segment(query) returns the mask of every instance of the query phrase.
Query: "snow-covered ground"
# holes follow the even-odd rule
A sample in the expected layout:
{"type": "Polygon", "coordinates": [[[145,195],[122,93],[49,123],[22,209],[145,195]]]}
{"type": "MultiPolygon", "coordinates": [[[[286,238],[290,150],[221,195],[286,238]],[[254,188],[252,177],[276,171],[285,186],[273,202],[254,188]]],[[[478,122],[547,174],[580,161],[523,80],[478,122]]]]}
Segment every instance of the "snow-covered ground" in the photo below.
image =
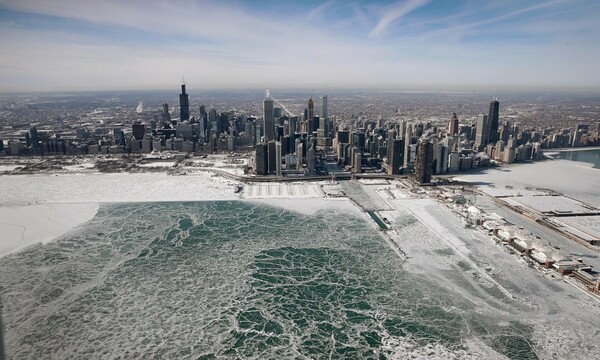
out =
{"type": "Polygon", "coordinates": [[[74,172],[83,171],[89,170],[94,168],[95,164],[92,162],[85,162],[81,163],[72,165],[68,165],[64,166],[65,170],[74,172]]]}
{"type": "Polygon", "coordinates": [[[540,213],[555,211],[577,214],[581,214],[593,212],[594,210],[584,206],[584,204],[569,198],[561,196],[519,196],[521,197],[507,198],[503,200],[514,206],[523,206],[534,210],[540,213]]]}
{"type": "Polygon", "coordinates": [[[574,217],[565,217],[557,219],[557,221],[585,232],[590,238],[600,239],[600,216],[578,216],[574,217]]]}
{"type": "Polygon", "coordinates": [[[389,198],[385,200],[393,210],[378,212],[381,217],[387,219],[393,229],[386,232],[407,255],[405,269],[441,287],[456,293],[460,297],[465,297],[472,303],[474,311],[483,314],[492,314],[504,323],[519,321],[531,326],[534,341],[532,345],[540,358],[598,358],[598,346],[586,347],[586,343],[595,337],[589,331],[600,318],[600,303],[591,299],[583,290],[578,290],[562,281],[551,273],[541,275],[515,256],[504,251],[502,246],[496,244],[487,236],[476,230],[465,228],[459,218],[449,210],[432,199],[401,198],[389,198]]]}
{"type": "Polygon", "coordinates": [[[183,176],[173,176],[162,173],[117,173],[111,174],[89,173],[74,173],[1,176],[0,182],[0,256],[32,244],[49,241],[91,219],[95,215],[99,203],[135,202],[195,201],[240,200],[258,202],[306,214],[312,214],[318,210],[327,209],[349,213],[361,213],[347,198],[328,198],[321,185],[327,186],[329,193],[340,193],[339,185],[325,182],[271,183],[245,184],[240,195],[233,192],[237,183],[214,174],[208,169],[201,171],[197,169],[193,173],[183,176]]]}
{"type": "Polygon", "coordinates": [[[177,163],[174,161],[156,161],[154,162],[150,162],[146,163],[138,164],[139,167],[147,167],[151,168],[158,167],[172,167],[177,163]]]}
{"type": "Polygon", "coordinates": [[[260,199],[252,199],[248,201],[286,209],[292,211],[307,215],[313,215],[317,212],[323,210],[333,210],[348,215],[354,215],[361,216],[361,211],[346,198],[333,198],[329,199],[307,198],[281,199],[267,198],[260,199]]]}
{"type": "Polygon", "coordinates": [[[237,198],[234,192],[234,182],[222,178],[207,172],[203,172],[188,176],[170,176],[163,173],[152,173],[80,174],[13,175],[0,177],[0,256],[32,244],[51,240],[94,217],[100,203],[129,202],[186,201],[230,200],[237,198]]]}
{"type": "Polygon", "coordinates": [[[0,205],[52,203],[103,202],[133,202],[178,201],[225,200],[236,198],[233,192],[234,182],[206,172],[202,172],[191,176],[171,176],[164,173],[133,173],[57,175],[20,175],[4,176],[0,178],[0,205]]]}
{"type": "Polygon", "coordinates": [[[12,171],[19,166],[17,165],[0,165],[0,172],[5,172],[12,171]]]}
{"type": "Polygon", "coordinates": [[[0,232],[1,236],[0,245],[0,256],[13,252],[38,242],[46,243],[71,230],[79,225],[88,221],[94,217],[98,209],[98,204],[94,203],[62,203],[60,204],[45,204],[18,206],[12,206],[0,207],[0,232]]]}
{"type": "Polygon", "coordinates": [[[285,183],[269,182],[267,183],[256,183],[244,186],[242,193],[243,197],[248,199],[269,198],[284,198],[288,199],[307,198],[320,198],[324,196],[324,193],[319,184],[315,183],[305,183],[301,182],[293,183],[285,183]]]}
{"type": "Polygon", "coordinates": [[[497,189],[507,186],[512,186],[516,188],[545,188],[554,190],[597,207],[600,207],[600,192],[597,185],[600,184],[600,170],[584,163],[565,160],[548,160],[539,162],[526,164],[515,164],[497,169],[489,169],[479,173],[464,174],[454,177],[458,180],[484,185],[493,183],[497,189]]]}

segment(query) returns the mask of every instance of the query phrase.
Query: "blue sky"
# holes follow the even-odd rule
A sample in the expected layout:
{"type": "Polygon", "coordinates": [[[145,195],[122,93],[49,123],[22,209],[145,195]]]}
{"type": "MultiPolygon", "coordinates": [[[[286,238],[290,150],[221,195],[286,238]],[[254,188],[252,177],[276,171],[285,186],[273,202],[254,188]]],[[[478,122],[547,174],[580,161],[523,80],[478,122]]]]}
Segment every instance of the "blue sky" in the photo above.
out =
{"type": "Polygon", "coordinates": [[[13,0],[0,0],[0,90],[162,89],[176,87],[184,75],[190,89],[229,88],[334,88],[338,87],[412,89],[521,89],[600,88],[600,0],[513,0],[491,1],[482,0],[320,1],[284,1],[112,0],[13,0]]]}

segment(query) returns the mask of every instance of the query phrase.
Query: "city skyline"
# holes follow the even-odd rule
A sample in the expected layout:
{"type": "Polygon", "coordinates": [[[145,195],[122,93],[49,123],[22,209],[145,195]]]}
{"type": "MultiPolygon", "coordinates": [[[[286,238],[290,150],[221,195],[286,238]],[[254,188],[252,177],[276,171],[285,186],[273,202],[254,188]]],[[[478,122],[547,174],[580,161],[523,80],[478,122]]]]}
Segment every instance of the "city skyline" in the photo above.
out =
{"type": "Polygon", "coordinates": [[[584,0],[520,1],[484,3],[468,0],[452,2],[421,0],[356,2],[330,1],[291,2],[279,3],[272,1],[222,3],[187,1],[164,2],[156,0],[141,2],[101,1],[88,3],[66,0],[56,2],[31,0],[17,2],[0,0],[0,30],[4,35],[0,41],[5,53],[0,62],[0,91],[166,89],[176,84],[182,75],[197,88],[263,87],[316,88],[333,87],[370,88],[461,89],[498,88],[502,90],[517,89],[580,88],[597,89],[600,78],[594,59],[600,55],[600,48],[595,40],[600,33],[600,24],[595,20],[600,12],[600,4],[584,0]]]}

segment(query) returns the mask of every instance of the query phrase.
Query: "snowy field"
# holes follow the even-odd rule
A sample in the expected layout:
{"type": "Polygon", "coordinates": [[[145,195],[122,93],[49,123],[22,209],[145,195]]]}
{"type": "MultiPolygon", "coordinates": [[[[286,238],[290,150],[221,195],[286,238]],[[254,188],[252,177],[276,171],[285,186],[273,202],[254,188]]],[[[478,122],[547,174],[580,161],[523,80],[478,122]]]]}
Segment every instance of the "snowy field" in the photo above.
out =
{"type": "Polygon", "coordinates": [[[0,245],[0,256],[13,252],[38,242],[45,243],[54,239],[83,223],[88,221],[94,217],[98,209],[98,205],[94,203],[78,203],[74,204],[65,203],[61,204],[46,204],[4,207],[0,207],[0,232],[1,236],[0,245]]]}
{"type": "Polygon", "coordinates": [[[25,175],[3,176],[0,180],[0,205],[51,203],[102,202],[141,202],[164,201],[192,201],[236,199],[233,190],[233,182],[211,174],[202,172],[191,176],[172,176],[162,173],[137,173],[129,174],[125,173],[105,174],[25,175]]]}
{"type": "Polygon", "coordinates": [[[251,199],[247,201],[253,203],[258,203],[280,208],[306,215],[314,215],[321,210],[334,210],[347,215],[365,216],[365,214],[361,212],[359,208],[354,205],[346,198],[321,199],[313,198],[278,199],[276,198],[263,198],[261,199],[251,199]]]}
{"type": "Polygon", "coordinates": [[[168,167],[172,167],[177,163],[174,161],[157,161],[153,162],[143,163],[137,165],[137,166],[142,167],[155,168],[168,167]]]}
{"type": "Polygon", "coordinates": [[[387,199],[394,210],[379,212],[380,216],[389,220],[393,229],[386,233],[408,254],[405,269],[454,292],[459,296],[466,296],[480,314],[497,314],[507,325],[515,321],[523,321],[532,328],[536,352],[540,358],[549,359],[575,358],[579,359],[596,358],[600,352],[597,346],[588,347],[584,344],[594,343],[595,331],[589,332],[600,320],[600,302],[592,300],[587,294],[568,285],[559,279],[541,275],[520,261],[518,257],[507,253],[498,245],[476,230],[465,228],[455,215],[432,199],[387,199]]]}
{"type": "Polygon", "coordinates": [[[566,217],[555,219],[557,221],[578,229],[584,232],[592,239],[600,239],[600,216],[577,216],[575,217],[566,217]]]}
{"type": "Polygon", "coordinates": [[[507,186],[522,188],[526,187],[551,189],[600,208],[600,191],[597,190],[600,183],[600,170],[583,163],[565,160],[548,160],[529,164],[515,164],[508,166],[504,166],[500,169],[489,169],[483,172],[459,175],[455,179],[483,185],[494,184],[497,189],[507,186]]]}
{"type": "Polygon", "coordinates": [[[531,189],[513,188],[511,187],[507,188],[505,187],[499,188],[493,185],[488,186],[484,185],[479,187],[481,191],[491,196],[496,197],[506,197],[529,196],[541,196],[546,195],[549,193],[548,191],[531,189]]]}
{"type": "Polygon", "coordinates": [[[19,166],[17,165],[0,165],[0,172],[7,172],[12,171],[19,166]]]}
{"type": "Polygon", "coordinates": [[[290,199],[301,198],[320,198],[324,196],[324,193],[319,184],[315,183],[278,183],[270,182],[268,183],[256,183],[248,185],[245,185],[242,193],[243,197],[248,199],[267,198],[286,198],[290,199]]]}
{"type": "Polygon", "coordinates": [[[595,211],[594,209],[590,209],[586,207],[581,203],[572,199],[561,196],[524,196],[520,197],[508,198],[502,199],[512,205],[520,205],[534,210],[540,213],[551,212],[553,211],[577,214],[583,214],[595,211]]]}

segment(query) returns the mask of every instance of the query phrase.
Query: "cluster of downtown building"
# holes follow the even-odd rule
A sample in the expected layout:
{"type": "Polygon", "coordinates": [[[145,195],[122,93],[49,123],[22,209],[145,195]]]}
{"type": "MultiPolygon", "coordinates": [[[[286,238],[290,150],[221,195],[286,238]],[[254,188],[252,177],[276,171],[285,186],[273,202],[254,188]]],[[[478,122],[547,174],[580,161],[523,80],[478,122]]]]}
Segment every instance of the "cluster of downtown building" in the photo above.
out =
{"type": "Polygon", "coordinates": [[[267,94],[263,107],[263,118],[264,138],[256,147],[254,169],[257,175],[295,176],[302,175],[327,175],[331,172],[340,170],[355,173],[384,173],[388,175],[398,175],[414,173],[419,183],[430,183],[432,175],[436,175],[488,166],[493,162],[511,163],[538,160],[543,158],[543,148],[599,145],[600,123],[593,129],[587,125],[579,125],[575,131],[567,129],[555,133],[550,130],[539,132],[529,129],[520,130],[517,124],[511,124],[507,121],[500,122],[500,103],[495,98],[490,104],[488,114],[480,114],[475,124],[460,124],[457,114],[453,113],[447,126],[434,125],[430,122],[412,122],[404,121],[388,124],[381,118],[376,121],[359,119],[349,124],[346,129],[338,128],[334,117],[329,117],[327,95],[321,98],[321,117],[314,114],[314,102],[312,98],[308,100],[303,119],[299,124],[298,117],[275,119],[272,100],[267,94]],[[332,166],[332,161],[339,167],[332,166]]]}
{"type": "Polygon", "coordinates": [[[80,125],[73,131],[71,127],[62,131],[48,126],[33,126],[28,130],[17,130],[10,133],[4,132],[4,140],[0,137],[0,155],[17,156],[83,155],[110,154],[130,154],[169,151],[184,153],[203,154],[218,152],[252,150],[257,141],[256,125],[257,119],[251,116],[239,115],[232,111],[220,112],[215,109],[208,109],[203,105],[191,110],[189,96],[184,83],[179,96],[179,117],[172,115],[173,111],[166,102],[156,111],[146,111],[139,109],[135,115],[124,114],[120,116],[135,117],[127,123],[113,120],[114,116],[108,109],[101,109],[89,115],[90,122],[80,125]]]}
{"type": "Polygon", "coordinates": [[[593,126],[581,124],[575,129],[547,129],[540,131],[528,128],[520,129],[518,124],[500,120],[500,103],[494,99],[490,104],[488,113],[479,115],[475,123],[461,124],[456,114],[449,115],[449,123],[410,121],[386,122],[382,117],[376,120],[360,118],[340,119],[330,115],[327,95],[318,98],[319,105],[311,98],[306,101],[303,113],[294,115],[268,93],[263,102],[262,116],[254,116],[233,112],[219,112],[215,109],[206,110],[204,105],[194,108],[192,116],[186,86],[182,85],[179,97],[179,118],[172,118],[168,103],[155,111],[138,111],[139,121],[111,125],[91,124],[78,127],[74,133],[66,134],[50,129],[39,130],[34,126],[27,130],[14,131],[0,143],[0,154],[18,156],[148,153],[154,151],[174,151],[182,153],[244,152],[254,150],[249,170],[260,176],[316,176],[357,173],[384,173],[388,175],[415,173],[418,181],[422,183],[430,182],[431,176],[489,165],[493,162],[510,163],[541,159],[543,149],[562,147],[600,146],[600,123],[593,126]]]}

